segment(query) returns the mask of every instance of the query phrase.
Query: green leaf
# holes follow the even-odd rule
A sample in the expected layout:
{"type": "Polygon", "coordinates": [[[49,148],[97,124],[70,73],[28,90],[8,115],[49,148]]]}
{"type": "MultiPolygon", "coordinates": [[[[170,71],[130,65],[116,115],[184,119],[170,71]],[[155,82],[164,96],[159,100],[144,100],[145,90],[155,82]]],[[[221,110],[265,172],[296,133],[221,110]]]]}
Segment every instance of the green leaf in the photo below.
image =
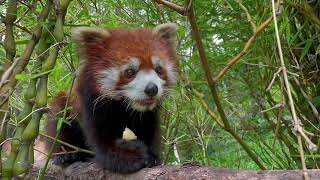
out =
{"type": "Polygon", "coordinates": [[[16,79],[22,81],[29,80],[30,78],[31,77],[25,74],[17,74],[15,77],[16,79]]]}
{"type": "Polygon", "coordinates": [[[300,57],[300,61],[301,60],[308,54],[309,50],[313,43],[313,41],[312,40],[308,40],[304,48],[300,57]]]}
{"type": "Polygon", "coordinates": [[[31,77],[31,79],[34,79],[42,76],[48,74],[54,70],[50,70],[36,74],[31,77]]]}
{"type": "Polygon", "coordinates": [[[30,40],[31,39],[20,39],[22,40],[18,40],[17,39],[16,44],[28,44],[30,40]]]}
{"type": "Polygon", "coordinates": [[[57,130],[61,129],[63,122],[64,121],[60,118],[58,121],[57,125],[57,129],[55,130],[57,130]]]}
{"type": "Polygon", "coordinates": [[[316,97],[312,99],[314,100],[312,100],[314,105],[317,107],[320,107],[320,96],[316,96],[316,97]]]}

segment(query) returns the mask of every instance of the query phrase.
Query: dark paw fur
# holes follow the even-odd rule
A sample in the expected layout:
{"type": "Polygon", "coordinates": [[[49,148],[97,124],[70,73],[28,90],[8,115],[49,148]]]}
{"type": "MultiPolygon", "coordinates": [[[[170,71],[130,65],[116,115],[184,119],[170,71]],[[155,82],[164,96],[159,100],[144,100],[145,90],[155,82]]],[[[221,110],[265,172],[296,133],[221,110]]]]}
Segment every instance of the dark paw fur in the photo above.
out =
{"type": "Polygon", "coordinates": [[[151,153],[149,155],[148,161],[146,167],[153,167],[161,164],[161,163],[160,159],[158,155],[155,155],[151,153]]]}
{"type": "Polygon", "coordinates": [[[115,142],[115,146],[108,149],[106,154],[103,154],[103,152],[97,152],[96,157],[96,161],[104,168],[114,172],[122,173],[126,174],[127,173],[132,173],[137,171],[145,167],[148,167],[152,165],[154,161],[152,157],[149,155],[147,146],[141,141],[138,140],[128,141],[120,139],[115,142]]]}
{"type": "Polygon", "coordinates": [[[66,154],[54,155],[52,159],[53,160],[53,164],[61,166],[67,166],[75,162],[80,161],[84,161],[88,158],[85,158],[90,156],[88,155],[83,155],[80,153],[68,153],[70,154],[66,154]]]}
{"type": "Polygon", "coordinates": [[[67,166],[73,163],[74,162],[78,161],[78,158],[76,154],[72,153],[71,154],[67,154],[55,155],[53,158],[53,164],[61,166],[67,166]]]}

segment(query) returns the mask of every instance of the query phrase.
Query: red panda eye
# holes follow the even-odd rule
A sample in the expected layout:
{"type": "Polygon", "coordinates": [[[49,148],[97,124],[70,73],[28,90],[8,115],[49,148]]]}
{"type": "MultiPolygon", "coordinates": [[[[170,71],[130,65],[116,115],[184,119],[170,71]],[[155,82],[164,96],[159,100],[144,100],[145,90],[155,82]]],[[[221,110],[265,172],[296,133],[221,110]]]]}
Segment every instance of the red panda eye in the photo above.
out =
{"type": "Polygon", "coordinates": [[[155,68],[156,73],[160,75],[164,72],[163,71],[162,67],[159,66],[155,68]]]}
{"type": "Polygon", "coordinates": [[[124,75],[128,78],[132,78],[136,73],[137,72],[133,69],[127,69],[126,71],[125,69],[124,75]]]}

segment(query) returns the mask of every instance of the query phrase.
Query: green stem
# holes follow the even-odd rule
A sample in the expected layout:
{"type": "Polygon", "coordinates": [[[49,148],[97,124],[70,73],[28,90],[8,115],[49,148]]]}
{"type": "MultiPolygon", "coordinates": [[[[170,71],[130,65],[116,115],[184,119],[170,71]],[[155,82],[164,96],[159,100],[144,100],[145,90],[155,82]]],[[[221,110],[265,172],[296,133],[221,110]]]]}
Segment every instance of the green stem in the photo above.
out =
{"type": "MultiPolygon", "coordinates": [[[[8,69],[11,65],[13,61],[16,54],[16,47],[13,30],[14,24],[15,19],[16,21],[17,15],[17,0],[12,0],[8,2],[8,6],[7,10],[6,15],[3,21],[6,27],[5,32],[5,36],[3,44],[6,54],[6,60],[3,66],[4,71],[8,69]]],[[[0,102],[4,101],[3,105],[0,105],[0,120],[1,124],[0,135],[0,142],[2,142],[6,139],[7,125],[7,118],[8,112],[7,114],[8,108],[7,97],[3,96],[3,98],[0,94],[0,102]]],[[[2,159],[1,154],[2,148],[1,146],[0,153],[0,172],[2,172],[2,159]]],[[[2,71],[1,73],[0,71],[0,77],[3,77],[2,71]]]]}
{"type": "MultiPolygon", "coordinates": [[[[194,12],[193,6],[191,5],[187,16],[191,25],[192,32],[199,52],[201,64],[205,72],[206,79],[208,83],[211,93],[217,107],[217,109],[220,115],[224,125],[225,130],[231,134],[238,142],[247,153],[250,158],[262,169],[265,170],[265,166],[261,163],[258,157],[252,150],[245,142],[232,128],[229,121],[226,116],[218,95],[217,90],[216,83],[213,79],[211,75],[211,71],[209,65],[206,53],[204,48],[203,45],[200,32],[197,25],[196,18],[194,12]]],[[[188,7],[189,3],[185,3],[188,5],[185,7],[188,7]]]]}
{"type": "MultiPolygon", "coordinates": [[[[43,114],[43,111],[36,111],[33,115],[31,121],[29,122],[22,135],[21,142],[22,146],[20,150],[14,166],[14,174],[18,176],[25,174],[30,167],[30,162],[33,158],[33,154],[30,153],[31,148],[30,147],[32,143],[39,134],[39,127],[41,118],[43,114]],[[24,152],[29,152],[27,154],[24,152]]],[[[37,87],[37,94],[35,100],[35,104],[33,108],[34,110],[45,107],[47,103],[47,93],[48,73],[44,73],[45,72],[51,72],[55,65],[59,52],[61,46],[55,46],[49,50],[49,55],[43,63],[41,67],[41,74],[44,74],[40,78],[39,83],[37,87]]],[[[61,43],[64,38],[63,27],[64,17],[68,6],[71,1],[61,1],[64,6],[61,10],[60,1],[54,0],[53,3],[55,8],[56,16],[56,21],[53,33],[53,37],[57,43],[61,43]]],[[[44,173],[41,173],[40,179],[44,178],[43,177],[44,173]]]]}
{"type": "MultiPolygon", "coordinates": [[[[32,118],[37,111],[31,112],[34,105],[34,99],[37,94],[36,90],[36,86],[38,79],[30,79],[28,87],[24,95],[25,102],[23,110],[20,114],[18,118],[16,130],[14,137],[16,138],[11,143],[12,149],[9,156],[10,161],[5,161],[5,169],[3,173],[10,179],[11,179],[12,174],[20,175],[24,175],[24,171],[29,168],[32,163],[33,159],[33,151],[30,152],[30,149],[33,148],[33,140],[29,143],[23,142],[22,139],[25,129],[32,118]],[[18,160],[19,164],[18,166],[14,163],[18,160]],[[20,160],[23,159],[23,161],[20,160]]],[[[50,44],[48,44],[47,40],[49,33],[46,31],[41,32],[40,36],[42,37],[37,48],[37,54],[42,54],[48,48],[50,44]]],[[[43,61],[45,60],[45,56],[41,56],[43,57],[39,57],[35,63],[32,70],[32,74],[36,74],[41,66],[43,61]]],[[[46,7],[41,14],[43,18],[47,17],[49,5],[47,3],[46,7]]]]}
{"type": "Polygon", "coordinates": [[[304,3],[301,5],[297,3],[292,2],[289,0],[285,0],[285,3],[295,9],[310,21],[315,24],[318,29],[320,29],[320,18],[316,15],[315,11],[308,3],[304,3]]]}

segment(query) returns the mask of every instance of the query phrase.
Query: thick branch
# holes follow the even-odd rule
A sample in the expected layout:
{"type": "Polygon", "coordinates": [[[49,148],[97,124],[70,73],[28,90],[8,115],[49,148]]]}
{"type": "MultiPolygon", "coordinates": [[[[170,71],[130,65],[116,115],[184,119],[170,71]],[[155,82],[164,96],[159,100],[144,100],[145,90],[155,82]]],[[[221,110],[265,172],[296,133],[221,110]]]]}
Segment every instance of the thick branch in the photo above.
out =
{"type": "MultiPolygon", "coordinates": [[[[173,166],[159,166],[151,168],[145,168],[138,172],[132,174],[124,175],[117,174],[113,173],[97,168],[95,163],[85,162],[87,163],[79,163],[72,164],[72,165],[63,170],[58,167],[53,165],[49,166],[45,179],[52,180],[68,179],[87,180],[101,179],[116,180],[140,180],[144,179],[148,180],[150,179],[165,180],[170,179],[174,180],[197,179],[202,179],[206,180],[210,179],[229,180],[253,180],[251,179],[259,180],[282,179],[299,180],[303,180],[303,172],[298,170],[282,171],[264,171],[242,170],[236,170],[215,168],[203,167],[195,165],[173,166]]],[[[42,164],[40,163],[36,163],[32,173],[28,179],[36,179],[40,168],[42,164]]],[[[308,172],[312,180],[320,179],[320,170],[309,170],[308,172]]]]}
{"type": "MultiPolygon", "coordinates": [[[[20,57],[16,67],[10,78],[8,83],[9,85],[8,86],[13,89],[15,86],[17,82],[17,79],[14,77],[18,74],[19,74],[26,69],[25,68],[27,65],[35,47],[37,44],[40,38],[43,26],[41,23],[39,23],[33,30],[33,32],[30,43],[28,44],[27,45],[25,50],[21,57],[20,57]]],[[[49,0],[48,2],[46,5],[46,6],[40,15],[38,19],[38,21],[41,22],[45,20],[47,17],[50,10],[51,4],[51,3],[49,0]]]]}
{"type": "Polygon", "coordinates": [[[173,10],[174,10],[180,14],[183,15],[187,14],[186,13],[185,8],[171,2],[163,0],[155,0],[156,3],[157,1],[157,3],[168,7],[173,10]]]}
{"type": "Polygon", "coordinates": [[[7,62],[5,63],[11,63],[13,60],[16,54],[16,45],[15,43],[13,29],[15,19],[16,21],[17,15],[17,1],[15,0],[13,0],[9,2],[7,12],[5,17],[4,18],[4,23],[6,27],[5,33],[4,46],[6,53],[7,62]]]}
{"type": "MultiPolygon", "coordinates": [[[[222,120],[224,129],[228,132],[234,137],[247,153],[250,158],[262,169],[266,169],[260,161],[258,157],[252,150],[245,142],[233,129],[225,113],[223,108],[218,94],[216,85],[216,81],[212,78],[211,71],[208,60],[202,41],[200,32],[198,28],[194,11],[193,6],[192,0],[187,0],[185,5],[184,12],[179,14],[187,15],[189,21],[191,26],[193,37],[194,37],[199,54],[202,67],[211,92],[211,94],[215,102],[216,106],[222,120]]],[[[177,5],[172,3],[170,4],[164,4],[168,7],[176,11],[178,11],[176,7],[182,8],[177,5]]],[[[267,25],[264,23],[255,31],[259,33],[262,29],[260,27],[264,27],[267,25]]],[[[156,0],[157,3],[162,4],[167,1],[160,0],[156,0]]],[[[234,63],[240,59],[244,53],[243,53],[234,63]]],[[[250,39],[253,41],[254,37],[250,39]]],[[[272,19],[268,22],[270,23],[272,19]]],[[[210,114],[212,118],[212,114],[210,114]]]]}
{"type": "Polygon", "coordinates": [[[194,8],[193,10],[192,5],[188,13],[188,19],[189,19],[193,35],[199,52],[201,65],[204,70],[206,78],[207,81],[213,98],[217,107],[217,109],[221,117],[222,121],[224,125],[224,129],[228,132],[234,137],[247,153],[250,158],[262,169],[266,169],[262,163],[260,161],[258,157],[252,150],[245,142],[233,129],[225,113],[220,100],[217,90],[216,83],[213,79],[211,75],[211,72],[205,50],[202,42],[201,35],[196,22],[196,18],[194,12],[194,8]]]}

